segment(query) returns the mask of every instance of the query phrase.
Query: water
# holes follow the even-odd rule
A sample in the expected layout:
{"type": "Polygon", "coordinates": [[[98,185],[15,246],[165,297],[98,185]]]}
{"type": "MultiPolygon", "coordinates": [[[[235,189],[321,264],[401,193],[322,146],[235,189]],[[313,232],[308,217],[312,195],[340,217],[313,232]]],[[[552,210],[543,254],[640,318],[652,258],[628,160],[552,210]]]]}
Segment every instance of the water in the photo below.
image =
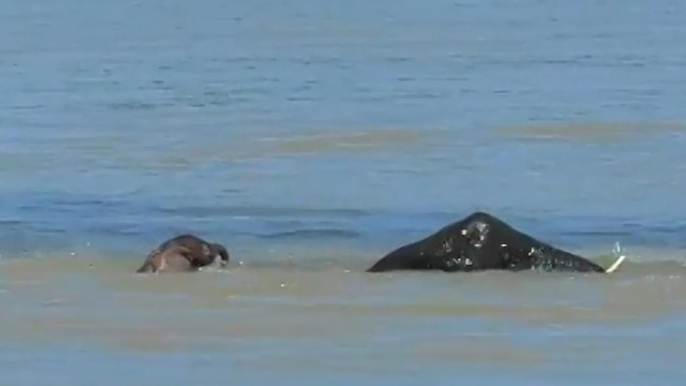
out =
{"type": "Polygon", "coordinates": [[[686,144],[685,5],[678,1],[572,2],[548,1],[285,1],[281,2],[167,1],[3,1],[0,10],[0,322],[0,379],[7,384],[53,385],[186,384],[199,381],[208,384],[447,384],[459,379],[485,384],[681,384],[686,346],[686,211],[681,193],[686,191],[686,144]],[[607,263],[615,241],[621,242],[631,261],[613,276],[492,272],[469,275],[433,273],[364,274],[364,270],[391,248],[422,237],[476,209],[485,210],[550,243],[607,263]],[[187,230],[228,245],[233,259],[229,270],[209,269],[196,275],[133,276],[148,251],[170,236],[187,230]]]}

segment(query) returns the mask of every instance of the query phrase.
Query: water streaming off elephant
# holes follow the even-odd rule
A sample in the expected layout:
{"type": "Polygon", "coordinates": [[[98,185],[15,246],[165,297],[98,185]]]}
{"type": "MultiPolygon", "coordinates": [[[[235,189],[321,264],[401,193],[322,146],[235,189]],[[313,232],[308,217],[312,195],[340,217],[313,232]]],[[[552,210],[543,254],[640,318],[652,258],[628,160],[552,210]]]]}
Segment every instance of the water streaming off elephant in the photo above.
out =
{"type": "Polygon", "coordinates": [[[9,384],[227,384],[419,384],[469,381],[484,384],[681,384],[686,343],[686,211],[681,194],[686,190],[686,121],[682,102],[686,94],[684,5],[672,0],[568,3],[543,1],[266,2],[176,1],[23,2],[8,0],[0,9],[0,289],[0,379],[9,384]],[[391,248],[424,236],[474,210],[485,210],[546,241],[608,265],[615,242],[620,242],[630,261],[612,276],[494,272],[473,274],[403,273],[372,275],[362,272],[391,248]],[[189,231],[227,244],[233,259],[228,270],[209,268],[195,275],[133,275],[148,251],[167,237],[189,231]]]}

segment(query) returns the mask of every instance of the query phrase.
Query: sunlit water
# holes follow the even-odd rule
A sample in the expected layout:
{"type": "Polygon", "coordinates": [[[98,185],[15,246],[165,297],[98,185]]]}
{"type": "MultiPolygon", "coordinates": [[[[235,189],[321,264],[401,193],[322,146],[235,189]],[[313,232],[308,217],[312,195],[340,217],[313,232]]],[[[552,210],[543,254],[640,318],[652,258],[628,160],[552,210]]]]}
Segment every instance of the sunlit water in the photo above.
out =
{"type": "Polygon", "coordinates": [[[686,163],[686,26],[686,6],[679,1],[444,1],[248,2],[204,1],[7,1],[0,8],[0,383],[10,385],[230,384],[454,384],[578,385],[683,384],[686,349],[686,163]],[[630,260],[613,276],[599,275],[489,272],[473,274],[413,273],[367,274],[363,271],[391,248],[422,237],[476,209],[488,211],[543,240],[609,265],[615,241],[621,243],[630,260]],[[227,244],[233,258],[227,271],[210,268],[194,275],[133,275],[149,250],[165,239],[185,231],[227,244]]]}

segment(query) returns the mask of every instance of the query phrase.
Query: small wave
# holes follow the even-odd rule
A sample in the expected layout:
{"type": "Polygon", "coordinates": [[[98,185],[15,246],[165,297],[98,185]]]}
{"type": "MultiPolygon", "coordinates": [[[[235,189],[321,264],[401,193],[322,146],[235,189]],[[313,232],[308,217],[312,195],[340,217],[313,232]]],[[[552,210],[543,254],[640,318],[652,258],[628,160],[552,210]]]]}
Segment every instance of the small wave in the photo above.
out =
{"type": "Polygon", "coordinates": [[[0,227],[5,227],[3,226],[11,227],[20,225],[24,224],[24,221],[18,220],[0,220],[0,227]]]}
{"type": "Polygon", "coordinates": [[[121,224],[113,224],[115,225],[100,226],[91,228],[92,231],[106,235],[123,236],[138,236],[143,234],[142,230],[135,225],[121,224]]]}
{"type": "Polygon", "coordinates": [[[262,217],[273,217],[271,216],[286,217],[294,216],[301,217],[318,217],[325,216],[348,217],[361,217],[370,215],[368,211],[353,209],[321,208],[323,209],[309,208],[266,206],[223,206],[213,207],[191,206],[159,206],[152,209],[159,213],[201,217],[221,216],[262,217]]]}
{"type": "Polygon", "coordinates": [[[558,232],[562,235],[571,236],[618,236],[616,237],[623,236],[633,236],[635,233],[628,231],[620,231],[598,230],[576,230],[574,231],[566,231],[558,232]]]}
{"type": "Polygon", "coordinates": [[[302,230],[297,230],[274,233],[258,236],[262,238],[277,239],[304,238],[310,239],[333,238],[342,238],[351,239],[360,237],[361,233],[352,230],[340,229],[300,229],[302,230]]]}
{"type": "Polygon", "coordinates": [[[35,110],[40,109],[44,107],[42,104],[31,104],[29,105],[15,105],[11,107],[11,109],[16,110],[35,110]]]}
{"type": "Polygon", "coordinates": [[[135,101],[130,101],[128,102],[112,103],[107,106],[113,110],[151,110],[157,107],[155,104],[145,102],[135,101]]]}

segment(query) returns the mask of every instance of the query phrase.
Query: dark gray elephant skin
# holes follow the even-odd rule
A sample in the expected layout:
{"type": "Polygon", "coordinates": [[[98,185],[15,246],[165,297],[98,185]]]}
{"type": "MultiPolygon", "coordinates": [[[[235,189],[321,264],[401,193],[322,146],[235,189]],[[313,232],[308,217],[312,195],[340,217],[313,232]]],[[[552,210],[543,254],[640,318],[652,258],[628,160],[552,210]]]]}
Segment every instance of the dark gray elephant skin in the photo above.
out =
{"type": "Polygon", "coordinates": [[[476,212],[459,221],[447,226],[425,239],[401,247],[382,258],[367,271],[372,272],[380,272],[396,270],[440,270],[450,272],[458,271],[503,270],[515,271],[533,269],[557,271],[606,272],[604,268],[586,259],[551,246],[535,239],[517,230],[495,217],[483,212],[476,212]]]}

